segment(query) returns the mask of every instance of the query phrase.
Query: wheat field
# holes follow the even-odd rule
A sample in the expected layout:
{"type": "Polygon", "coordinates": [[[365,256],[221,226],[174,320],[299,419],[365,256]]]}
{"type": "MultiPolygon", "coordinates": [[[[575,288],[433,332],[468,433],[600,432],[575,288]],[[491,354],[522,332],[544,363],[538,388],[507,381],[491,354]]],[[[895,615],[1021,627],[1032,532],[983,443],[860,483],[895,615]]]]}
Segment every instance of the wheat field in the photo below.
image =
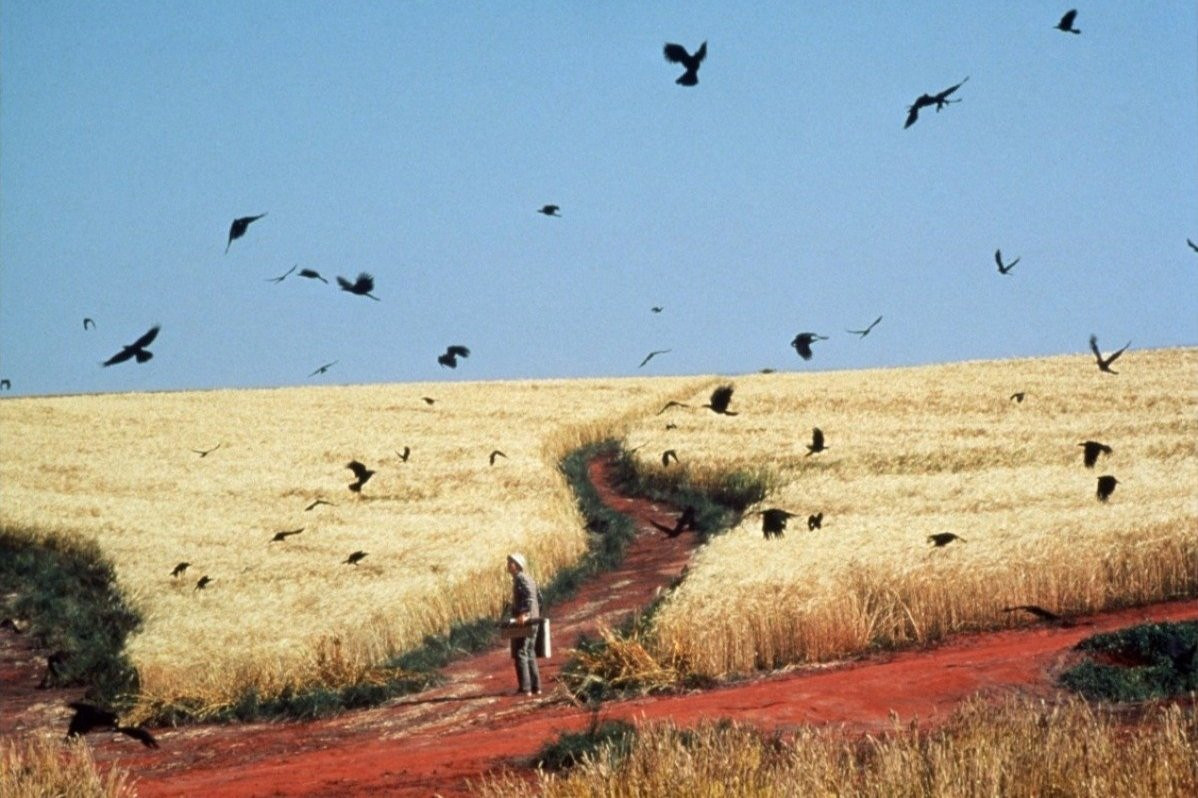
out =
{"type": "Polygon", "coordinates": [[[760,515],[747,515],[735,530],[708,543],[696,555],[688,577],[655,617],[652,649],[691,671],[715,676],[846,656],[876,645],[922,644],[953,632],[1027,622],[1029,617],[1001,612],[1008,605],[1037,604],[1067,614],[1198,593],[1198,349],[1129,352],[1117,376],[1098,372],[1092,358],[1069,356],[840,373],[754,375],[737,378],[730,417],[682,407],[634,425],[627,438],[645,470],[661,470],[660,451],[672,447],[695,481],[732,468],[772,467],[776,487],[763,505],[796,513],[782,539],[764,540],[760,515]],[[1091,469],[1083,468],[1080,441],[1095,439],[1114,448],[1091,469]],[[1106,504],[1096,499],[1099,474],[1113,474],[1121,481],[1106,504]],[[927,536],[952,531],[965,539],[934,549],[927,536]],[[828,450],[809,455],[813,426],[823,429],[828,450]],[[806,518],[823,511],[823,527],[809,532],[806,518]],[[1009,398],[1024,391],[1023,403],[1009,398]]]}
{"type": "Polygon", "coordinates": [[[616,435],[629,422],[711,380],[663,378],[486,383],[419,384],[34,398],[0,401],[0,522],[12,528],[83,535],[96,539],[114,563],[118,582],[146,622],[129,640],[127,650],[140,675],[141,701],[163,708],[182,701],[211,711],[227,705],[252,686],[264,697],[292,687],[337,686],[359,679],[374,665],[459,621],[498,614],[511,586],[503,561],[509,551],[523,551],[542,580],[579,558],[586,535],[572,494],[556,466],[563,454],[579,445],[616,435]],[[377,470],[358,497],[348,490],[351,458],[377,470]],[[303,527],[303,532],[282,542],[269,542],[275,532],[303,527]],[[368,554],[356,567],[343,562],[355,549],[368,554]],[[181,560],[192,564],[179,579],[169,574],[181,560]],[[202,574],[213,580],[202,592],[193,587],[202,574]],[[335,503],[304,510],[317,497],[335,503]],[[406,445],[412,449],[407,463],[397,455],[406,445]],[[494,448],[507,454],[489,465],[494,448]]]}
{"type": "Polygon", "coordinates": [[[764,472],[775,487],[766,504],[799,513],[783,539],[764,541],[757,515],[698,550],[687,579],[654,618],[654,650],[690,671],[716,675],[842,656],[879,644],[923,643],[953,632],[1024,621],[1000,611],[1007,604],[1034,603],[1070,613],[1198,592],[1198,349],[1128,352],[1117,376],[1100,374],[1088,357],[1071,356],[868,371],[705,377],[360,386],[9,399],[0,404],[0,523],[12,528],[95,538],[114,563],[120,586],[146,620],[127,645],[147,704],[221,708],[251,688],[268,697],[288,688],[341,685],[361,678],[377,663],[462,620],[498,614],[509,588],[502,557],[523,549],[542,581],[578,558],[586,545],[583,523],[556,464],[576,446],[610,437],[623,438],[647,471],[661,470],[660,452],[674,447],[681,461],[668,469],[701,482],[733,468],[764,472]],[[721,380],[734,383],[733,416],[718,416],[699,406],[721,380]],[[1079,442],[1093,437],[1114,447],[1092,472],[1082,467],[1079,442]],[[378,470],[358,497],[347,490],[351,458],[378,470]],[[1095,479],[1101,472],[1117,474],[1120,484],[1107,504],[1095,501],[1095,479]],[[955,530],[967,540],[933,550],[927,535],[955,530]],[[826,432],[829,451],[805,455],[814,425],[826,432]],[[804,520],[817,510],[825,513],[824,529],[808,533],[804,520]],[[305,529],[280,544],[268,542],[275,531],[305,529]],[[356,567],[343,562],[355,549],[369,553],[356,567]],[[192,566],[177,580],[169,572],[181,560],[192,566]],[[657,414],[668,399],[691,405],[657,414]],[[193,586],[204,573],[214,580],[203,592],[193,586]],[[304,510],[318,496],[335,504],[304,510]],[[493,448],[508,455],[488,465],[493,448]]]}

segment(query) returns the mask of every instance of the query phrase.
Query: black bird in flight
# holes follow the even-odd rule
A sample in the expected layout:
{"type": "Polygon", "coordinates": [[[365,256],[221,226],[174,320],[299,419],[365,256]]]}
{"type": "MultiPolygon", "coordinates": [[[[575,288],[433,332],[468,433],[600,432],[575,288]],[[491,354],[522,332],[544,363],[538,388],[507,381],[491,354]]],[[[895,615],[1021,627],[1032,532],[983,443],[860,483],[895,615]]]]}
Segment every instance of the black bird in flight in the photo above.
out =
{"type": "Polygon", "coordinates": [[[86,330],[90,328],[95,329],[95,324],[94,320],[89,317],[85,317],[83,320],[83,329],[86,330]]]}
{"type": "Polygon", "coordinates": [[[651,312],[656,313],[660,313],[664,310],[664,306],[654,306],[650,308],[651,312]]]}
{"type": "Polygon", "coordinates": [[[825,444],[825,438],[821,429],[817,427],[812,429],[812,443],[807,445],[807,456],[824,451],[828,448],[825,444]]]}
{"type": "Polygon", "coordinates": [[[354,282],[352,283],[344,277],[338,276],[337,281],[342,290],[356,295],[365,296],[379,302],[378,297],[374,296],[371,292],[374,288],[374,279],[372,275],[362,272],[358,276],[354,282]]]}
{"type": "Polygon", "coordinates": [[[1019,391],[1012,394],[1009,398],[1010,401],[1014,401],[1017,403],[1021,403],[1025,400],[1026,396],[1026,392],[1019,391]]]}
{"type": "Polygon", "coordinates": [[[823,336],[810,332],[801,332],[791,341],[791,346],[795,348],[800,357],[805,360],[810,360],[813,354],[810,347],[813,342],[819,340],[827,340],[827,336],[823,336]]]}
{"type": "Polygon", "coordinates": [[[179,576],[190,566],[189,562],[184,561],[179,563],[171,570],[171,576],[176,579],[179,576]]]}
{"type": "Polygon", "coordinates": [[[994,257],[995,261],[996,261],[999,273],[1004,275],[1008,274],[1013,267],[1019,262],[1021,258],[1017,257],[1009,263],[1004,265],[1000,249],[996,249],[994,257]]]}
{"type": "Polygon", "coordinates": [[[1106,502],[1115,489],[1115,486],[1120,482],[1112,475],[1103,475],[1098,477],[1096,495],[1099,501],[1106,502]]]}
{"type": "Polygon", "coordinates": [[[935,105],[937,112],[950,103],[960,102],[960,99],[952,100],[947,98],[964,84],[969,79],[968,76],[959,83],[935,95],[922,94],[909,108],[904,128],[908,128],[917,121],[919,109],[935,105]]]}
{"type": "Polygon", "coordinates": [[[698,84],[697,72],[707,53],[707,43],[705,40],[692,56],[682,45],[671,43],[664,44],[663,53],[666,61],[683,65],[686,71],[675,80],[676,84],[684,86],[693,86],[698,84]]]}
{"type": "Polygon", "coordinates": [[[310,279],[315,279],[327,284],[328,280],[322,276],[319,272],[305,267],[298,272],[298,276],[310,279]]]}
{"type": "Polygon", "coordinates": [[[1114,362],[1130,345],[1131,340],[1122,348],[1114,352],[1108,357],[1104,359],[1098,347],[1096,335],[1091,334],[1089,341],[1090,347],[1096,358],[1098,367],[1103,372],[1114,374],[1119,374],[1110,368],[1110,364],[1114,362]]]}
{"type": "Polygon", "coordinates": [[[138,363],[144,363],[152,358],[153,354],[144,348],[154,341],[160,330],[160,325],[155,325],[133,343],[123,347],[121,351],[111,357],[101,364],[105,367],[126,361],[134,357],[138,363]]]}
{"type": "Polygon", "coordinates": [[[732,385],[723,385],[713,390],[709,402],[702,405],[716,413],[731,416],[738,414],[727,409],[732,397],[734,389],[732,385]]]}
{"type": "Polygon", "coordinates": [[[235,218],[231,225],[228,236],[228,240],[225,252],[226,254],[233,240],[240,238],[245,234],[250,224],[264,217],[266,213],[259,215],[235,218]]]}
{"type": "Polygon", "coordinates": [[[205,457],[212,452],[220,448],[222,444],[218,443],[217,445],[206,450],[191,449],[191,451],[199,455],[200,459],[205,457]]]}
{"type": "Polygon", "coordinates": [[[761,511],[762,519],[762,529],[764,538],[768,540],[773,537],[782,537],[789,518],[795,517],[796,514],[777,508],[772,508],[761,511]]]}
{"type": "Polygon", "coordinates": [[[963,542],[968,542],[963,538],[951,532],[935,533],[928,536],[927,540],[935,545],[935,547],[942,547],[954,541],[959,540],[963,542]]]}
{"type": "Polygon", "coordinates": [[[1037,605],[1015,605],[1017,606],[1004,607],[1002,611],[1007,613],[1019,611],[1024,611],[1029,613],[1041,620],[1058,624],[1062,626],[1073,626],[1072,622],[1063,618],[1058,614],[1037,605]]]}
{"type": "Polygon", "coordinates": [[[1076,9],[1071,9],[1062,16],[1055,28],[1063,32],[1067,32],[1080,35],[1081,31],[1072,26],[1078,12],[1076,9]]]}
{"type": "Polygon", "coordinates": [[[690,405],[674,400],[669,400],[663,407],[656,415],[660,415],[664,412],[671,407],[685,407],[689,408],[690,405]]]}
{"type": "Polygon", "coordinates": [[[821,511],[815,514],[809,515],[807,522],[809,531],[822,528],[822,521],[825,514],[821,511]]]}
{"type": "Polygon", "coordinates": [[[159,744],[147,730],[140,726],[126,726],[120,725],[116,714],[110,711],[86,702],[79,701],[68,704],[75,712],[69,723],[66,735],[68,739],[97,730],[115,731],[137,740],[149,748],[158,748],[159,744]]]}
{"type": "Polygon", "coordinates": [[[467,347],[460,345],[452,345],[447,348],[446,352],[438,356],[437,361],[442,367],[457,368],[457,357],[469,357],[470,351],[467,347]]]}
{"type": "Polygon", "coordinates": [[[367,552],[359,550],[352,552],[342,564],[351,564],[356,567],[361,560],[367,556],[367,552]]]}
{"type": "Polygon", "coordinates": [[[360,493],[363,485],[374,475],[375,471],[366,467],[366,466],[357,460],[353,460],[346,464],[346,468],[350,469],[355,476],[356,480],[348,485],[350,491],[360,493]]]}
{"type": "Polygon", "coordinates": [[[409,446],[405,446],[402,453],[397,451],[397,455],[402,462],[407,462],[410,456],[411,450],[409,446]]]}
{"type": "Polygon", "coordinates": [[[11,390],[11,380],[5,378],[0,380],[0,390],[11,390]]]}
{"type": "Polygon", "coordinates": [[[560,217],[560,206],[553,204],[546,204],[536,211],[547,216],[560,217]]]}
{"type": "Polygon", "coordinates": [[[289,537],[303,532],[304,528],[303,527],[292,530],[279,531],[275,533],[270,542],[277,542],[284,541],[289,537]]]}
{"type": "Polygon", "coordinates": [[[203,575],[196,583],[193,590],[204,590],[207,586],[212,580],[208,575],[203,575]]]}
{"type": "Polygon", "coordinates": [[[336,360],[325,364],[319,367],[307,376],[311,377],[320,374],[326,373],[328,369],[340,361],[336,360]]]}
{"type": "Polygon", "coordinates": [[[1113,451],[1111,447],[1096,441],[1088,440],[1077,445],[1084,447],[1083,460],[1085,468],[1093,468],[1100,454],[1105,454],[1110,455],[1113,451]]]}
{"type": "Polygon", "coordinates": [[[863,338],[870,333],[875,326],[881,321],[883,317],[879,315],[867,328],[860,330],[845,330],[847,332],[858,335],[863,338]]]}
{"type": "Polygon", "coordinates": [[[420,397],[426,404],[430,406],[434,404],[436,400],[434,398],[426,396],[420,397]]]}
{"type": "Polygon", "coordinates": [[[1187,238],[1187,243],[1190,248],[1196,252],[1198,252],[1198,244],[1195,244],[1191,239],[1187,238]]]}
{"type": "Polygon", "coordinates": [[[648,363],[652,358],[658,355],[668,353],[672,351],[670,348],[665,350],[655,350],[650,352],[641,362],[638,367],[638,368],[642,367],[648,363]]]}
{"type": "Polygon", "coordinates": [[[495,463],[497,458],[500,457],[507,459],[507,455],[503,452],[497,449],[495,449],[490,453],[489,458],[489,463],[492,467],[495,463]]]}
{"type": "Polygon", "coordinates": [[[317,498],[305,508],[305,511],[310,511],[318,506],[323,505],[335,506],[334,503],[328,501],[321,498],[317,498]]]}
{"type": "Polygon", "coordinates": [[[662,453],[661,459],[663,467],[667,467],[672,458],[673,462],[678,462],[678,457],[674,449],[667,449],[662,453]]]}
{"type": "Polygon", "coordinates": [[[265,281],[275,283],[281,283],[288,276],[296,270],[297,265],[293,265],[293,267],[283,274],[277,277],[269,278],[265,281]]]}

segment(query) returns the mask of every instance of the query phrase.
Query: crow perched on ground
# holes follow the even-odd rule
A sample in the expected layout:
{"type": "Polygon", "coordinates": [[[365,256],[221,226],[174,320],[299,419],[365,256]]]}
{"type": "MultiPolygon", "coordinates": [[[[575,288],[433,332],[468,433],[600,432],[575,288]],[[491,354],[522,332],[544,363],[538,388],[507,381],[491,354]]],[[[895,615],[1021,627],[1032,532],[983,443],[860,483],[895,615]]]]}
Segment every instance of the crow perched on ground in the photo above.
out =
{"type": "Polygon", "coordinates": [[[765,510],[761,511],[762,519],[762,529],[764,538],[768,540],[773,537],[782,537],[787,524],[788,519],[796,516],[796,514],[777,508],[770,508],[765,510]]]}
{"type": "Polygon", "coordinates": [[[469,357],[470,351],[467,347],[460,345],[452,345],[447,347],[446,352],[438,356],[437,361],[442,367],[457,368],[457,357],[469,357]]]}
{"type": "Polygon", "coordinates": [[[710,401],[701,406],[711,409],[714,413],[732,416],[738,415],[736,412],[731,412],[727,409],[732,397],[734,389],[732,385],[725,385],[716,388],[711,394],[710,401]]]}
{"type": "Polygon", "coordinates": [[[1077,445],[1084,447],[1083,460],[1085,468],[1093,468],[1100,454],[1105,454],[1109,455],[1113,453],[1112,447],[1096,441],[1088,440],[1077,445]]]}
{"type": "Polygon", "coordinates": [[[175,578],[179,576],[190,566],[189,562],[184,561],[179,563],[171,570],[171,576],[175,578]]]}
{"type": "Polygon", "coordinates": [[[1103,475],[1098,477],[1096,495],[1099,501],[1106,502],[1115,489],[1115,486],[1120,482],[1112,475],[1103,475]]]}
{"type": "Polygon", "coordinates": [[[277,542],[284,541],[289,537],[303,532],[305,528],[296,528],[298,529],[281,531],[275,533],[270,542],[277,542]]]}
{"type": "Polygon", "coordinates": [[[361,560],[367,556],[366,552],[359,550],[351,553],[342,564],[351,564],[356,567],[361,560]]]}
{"type": "Polygon", "coordinates": [[[880,316],[865,328],[860,330],[845,330],[847,332],[858,335],[863,338],[868,335],[877,324],[884,318],[880,316]]]}
{"type": "Polygon", "coordinates": [[[160,330],[160,325],[155,325],[133,343],[123,347],[121,351],[111,357],[101,365],[107,367],[134,358],[139,363],[144,363],[153,358],[153,354],[144,348],[154,341],[160,330]]]}
{"type": "Polygon", "coordinates": [[[791,346],[795,348],[800,357],[805,360],[810,360],[813,355],[811,348],[811,344],[817,340],[827,340],[827,336],[823,336],[810,332],[801,332],[791,341],[791,346]]]}
{"type": "Polygon", "coordinates": [[[68,739],[97,730],[115,731],[138,740],[149,749],[160,747],[155,739],[147,730],[140,726],[123,726],[119,724],[117,715],[110,711],[86,702],[78,701],[67,705],[76,712],[69,723],[66,735],[68,739]]]}
{"type": "Polygon", "coordinates": [[[1024,611],[1029,613],[1041,620],[1058,624],[1062,626],[1073,626],[1072,622],[1065,619],[1053,612],[1037,605],[1018,605],[1016,606],[1004,607],[1002,611],[1007,613],[1019,611],[1024,611]]]}
{"type": "Polygon", "coordinates": [[[310,279],[315,279],[327,284],[328,280],[322,276],[319,272],[305,267],[298,272],[298,276],[310,279]]]}
{"type": "Polygon", "coordinates": [[[1077,9],[1071,9],[1063,15],[1055,27],[1058,30],[1075,34],[1079,34],[1082,32],[1072,26],[1077,15],[1077,9]]]}
{"type": "Polygon", "coordinates": [[[1004,265],[1000,249],[996,249],[994,257],[997,264],[999,273],[1004,275],[1008,274],[1013,267],[1022,259],[1019,257],[1009,263],[1004,265]]]}
{"type": "Polygon", "coordinates": [[[663,452],[661,459],[663,467],[667,467],[672,459],[674,462],[678,462],[678,457],[674,449],[668,449],[663,452]]]}
{"type": "Polygon", "coordinates": [[[821,511],[815,514],[809,515],[807,522],[809,531],[813,531],[822,528],[822,521],[825,514],[821,511]]]}
{"type": "Polygon", "coordinates": [[[824,451],[828,448],[825,444],[824,434],[820,428],[816,427],[812,431],[812,443],[807,445],[807,456],[824,451]]]}
{"type": "Polygon", "coordinates": [[[490,453],[489,458],[489,463],[492,467],[495,463],[497,458],[500,457],[507,458],[507,455],[503,452],[497,449],[495,449],[490,453]]]}
{"type": "Polygon", "coordinates": [[[954,541],[959,540],[963,542],[967,542],[966,540],[951,532],[945,532],[943,533],[938,533],[928,536],[927,540],[935,545],[935,547],[942,547],[954,541]]]}
{"type": "Polygon", "coordinates": [[[959,83],[935,95],[922,94],[908,109],[908,114],[904,128],[908,128],[917,121],[918,113],[921,108],[935,105],[937,112],[950,103],[960,102],[960,100],[951,100],[947,98],[964,84],[969,79],[968,76],[959,83]]]}
{"type": "Polygon", "coordinates": [[[348,485],[350,491],[360,493],[363,485],[374,475],[375,471],[366,467],[366,466],[357,460],[353,460],[346,464],[346,468],[350,469],[355,476],[356,480],[348,485]]]}
{"type": "Polygon", "coordinates": [[[236,218],[232,223],[229,230],[227,246],[225,251],[226,255],[233,240],[240,238],[245,234],[250,224],[264,217],[266,213],[258,215],[236,218]]]}
{"type": "Polygon", "coordinates": [[[671,43],[664,44],[663,55],[668,62],[684,65],[685,72],[675,80],[676,84],[684,86],[693,86],[698,84],[697,72],[707,53],[707,43],[705,40],[692,56],[682,45],[671,43]]]}
{"type": "Polygon", "coordinates": [[[1110,364],[1114,362],[1130,345],[1131,340],[1122,348],[1114,352],[1108,357],[1104,359],[1098,347],[1096,335],[1091,334],[1089,341],[1090,347],[1096,358],[1098,367],[1103,372],[1114,374],[1119,374],[1110,368],[1110,364]]]}
{"type": "Polygon", "coordinates": [[[536,211],[539,213],[548,216],[560,217],[560,206],[553,204],[546,204],[536,211]]]}
{"type": "Polygon", "coordinates": [[[337,276],[337,281],[342,290],[357,295],[368,297],[376,301],[380,299],[369,292],[374,290],[374,280],[373,276],[365,272],[361,272],[353,283],[341,276],[337,276]]]}
{"type": "Polygon", "coordinates": [[[297,269],[297,265],[293,265],[293,267],[289,270],[283,274],[277,277],[269,278],[265,281],[275,283],[281,283],[289,275],[297,269]]]}
{"type": "Polygon", "coordinates": [[[639,364],[638,368],[645,366],[651,359],[658,355],[668,353],[672,351],[670,348],[665,350],[655,350],[650,352],[639,364]]]}

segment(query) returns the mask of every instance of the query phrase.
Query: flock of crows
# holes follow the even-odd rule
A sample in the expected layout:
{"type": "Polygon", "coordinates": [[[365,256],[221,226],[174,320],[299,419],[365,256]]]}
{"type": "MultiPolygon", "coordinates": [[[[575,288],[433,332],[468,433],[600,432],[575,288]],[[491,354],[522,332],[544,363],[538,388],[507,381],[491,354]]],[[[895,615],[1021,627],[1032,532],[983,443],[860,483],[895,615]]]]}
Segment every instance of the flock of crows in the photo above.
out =
{"type": "MultiPolygon", "coordinates": [[[[122,726],[115,712],[81,701],[68,705],[75,711],[66,733],[69,738],[100,729],[124,734],[156,749],[158,745],[150,733],[140,726],[122,726]]],[[[681,44],[666,43],[662,52],[667,61],[683,66],[684,72],[674,82],[691,88],[699,83],[698,71],[708,55],[706,40],[692,54],[681,44]]],[[[968,75],[959,82],[935,94],[922,94],[908,107],[904,129],[916,124],[921,110],[932,108],[937,112],[962,99],[952,97],[969,80],[968,75]]],[[[105,368],[131,360],[142,365],[154,357],[149,348],[161,330],[157,324],[102,363],[105,368]]],[[[789,520],[798,515],[782,508],[758,509],[765,539],[782,538],[789,520]]],[[[352,280],[338,275],[335,280],[342,291],[376,301],[374,277],[364,271],[352,280]]],[[[671,538],[698,529],[696,509],[687,506],[670,525],[652,521],[653,526],[671,538]]],[[[700,406],[720,415],[734,416],[738,413],[729,409],[734,392],[733,385],[721,385],[712,392],[708,402],[700,406]]],[[[790,343],[800,358],[807,361],[813,358],[812,345],[829,337],[812,332],[799,332],[790,343]]],[[[225,252],[257,222],[267,213],[235,218],[229,228],[225,252]]],[[[376,472],[356,459],[345,465],[355,476],[347,488],[357,495],[376,472]]],[[[1101,455],[1111,455],[1112,447],[1089,439],[1081,443],[1084,467],[1093,468],[1101,455]]],[[[1103,357],[1095,336],[1091,335],[1090,346],[1101,372],[1116,374],[1110,366],[1131,344],[1103,357]]],[[[436,358],[442,367],[457,368],[459,358],[470,357],[469,347],[454,344],[436,358]]],[[[329,280],[312,268],[299,269],[298,264],[285,273],[267,280],[277,285],[292,275],[329,284],[329,280]]],[[[1043,620],[1066,624],[1070,623],[1056,614],[1034,604],[1003,608],[1006,612],[1026,611],[1043,620]]],[[[1119,481],[1111,474],[1098,476],[1097,498],[1105,503],[1119,481]]],[[[815,427],[806,456],[816,455],[829,450],[822,429],[815,427]]],[[[927,542],[938,548],[965,539],[950,531],[928,535],[927,542]]],[[[1081,34],[1074,25],[1078,11],[1074,9],[1063,15],[1055,27],[1064,33],[1081,34]]],[[[1000,249],[993,254],[999,273],[1007,276],[1020,259],[1005,262],[1000,249]]],[[[881,314],[865,328],[845,330],[864,339],[884,320],[881,314]]],[[[305,531],[303,527],[276,532],[269,543],[282,542],[305,531]]],[[[816,512],[806,517],[809,532],[822,528],[824,512],[816,512]]],[[[349,554],[341,563],[356,566],[368,553],[359,549],[349,554]]],[[[547,217],[561,217],[559,205],[547,204],[536,210],[547,217]]],[[[661,456],[663,468],[679,461],[676,450],[668,449],[661,456]]],[[[170,575],[178,579],[192,564],[184,561],[175,566],[170,575]]],[[[308,377],[324,374],[339,361],[334,360],[315,369],[308,377]]],[[[640,363],[638,368],[671,349],[652,350],[640,363]]],[[[196,581],[194,590],[204,590],[213,580],[206,574],[196,581]]],[[[204,458],[220,447],[219,443],[212,448],[191,450],[204,458]]],[[[669,401],[657,415],[673,407],[691,407],[683,402],[669,401]]],[[[488,457],[491,465],[506,454],[496,448],[488,457]]],[[[333,503],[318,497],[305,510],[333,503]]],[[[411,449],[407,447],[397,454],[401,462],[407,462],[411,449]]],[[[85,318],[84,330],[96,328],[93,319],[85,318]]],[[[1026,393],[1017,391],[1010,399],[1022,402],[1026,393]]],[[[12,388],[9,379],[0,379],[0,389],[12,388]]],[[[1194,649],[1180,653],[1193,661],[1194,649]]],[[[1187,238],[1188,245],[1198,253],[1198,245],[1187,238]]],[[[662,313],[662,306],[652,306],[652,313],[662,313]]],[[[432,397],[422,397],[431,406],[432,397]]]]}

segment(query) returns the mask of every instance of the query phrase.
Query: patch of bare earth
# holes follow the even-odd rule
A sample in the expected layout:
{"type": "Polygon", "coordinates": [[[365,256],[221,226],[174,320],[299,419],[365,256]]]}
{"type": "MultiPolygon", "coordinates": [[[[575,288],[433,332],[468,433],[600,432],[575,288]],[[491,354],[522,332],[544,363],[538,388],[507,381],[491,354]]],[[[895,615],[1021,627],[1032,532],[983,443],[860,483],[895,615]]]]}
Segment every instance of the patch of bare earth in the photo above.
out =
{"type": "MultiPolygon", "coordinates": [[[[633,518],[640,533],[620,568],[589,581],[572,600],[553,606],[555,658],[540,665],[547,693],[537,700],[514,696],[515,675],[506,646],[457,662],[445,671],[445,685],[371,709],[313,722],[261,723],[231,726],[203,725],[156,731],[162,748],[153,752],[117,735],[91,735],[96,760],[128,769],[141,796],[197,795],[248,796],[293,795],[466,795],[469,781],[502,767],[518,767],[562,732],[583,730],[592,716],[553,688],[564,650],[602,623],[614,625],[631,611],[649,604],[656,592],[680,576],[695,542],[690,534],[669,540],[648,521],[671,522],[673,509],[614,493],[605,460],[596,460],[589,471],[605,502],[633,518]]],[[[875,656],[832,666],[798,669],[706,691],[609,703],[603,710],[604,718],[638,721],[670,719],[681,726],[706,719],[731,718],[773,730],[804,724],[835,724],[872,732],[890,726],[890,713],[934,723],[974,695],[1053,694],[1054,675],[1072,659],[1072,646],[1088,635],[1145,621],[1198,619],[1198,600],[1160,604],[1079,619],[1073,627],[1040,626],[962,637],[930,649],[875,656]]],[[[78,691],[33,691],[41,674],[36,659],[7,635],[0,651],[0,734],[62,733],[69,713],[64,706],[78,691]]]]}

